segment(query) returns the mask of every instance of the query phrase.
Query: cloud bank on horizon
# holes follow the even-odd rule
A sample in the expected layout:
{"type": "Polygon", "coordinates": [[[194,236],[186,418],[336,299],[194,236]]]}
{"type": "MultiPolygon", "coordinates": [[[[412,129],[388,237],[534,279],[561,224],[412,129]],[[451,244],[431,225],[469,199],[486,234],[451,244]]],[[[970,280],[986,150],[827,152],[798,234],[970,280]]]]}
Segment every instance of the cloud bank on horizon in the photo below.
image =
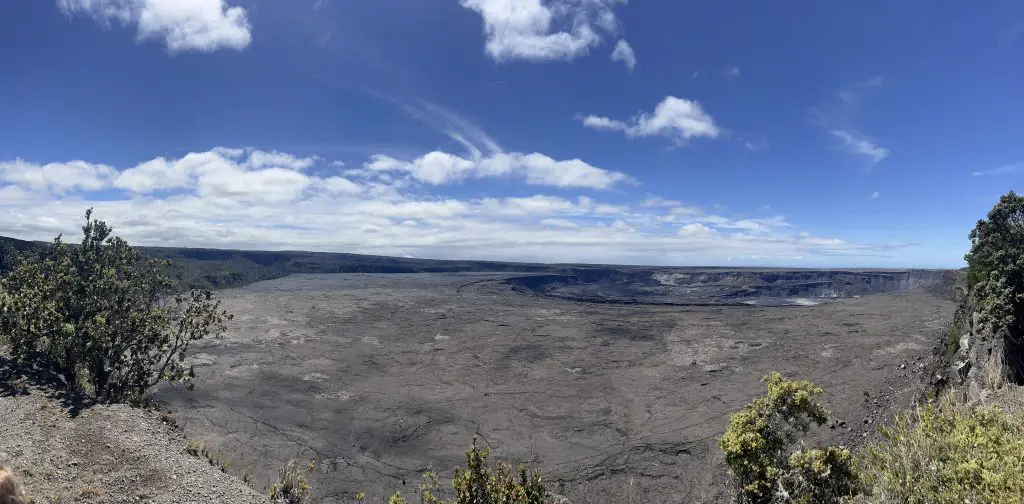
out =
{"type": "MultiPolygon", "coordinates": [[[[27,47],[0,80],[0,108],[13,111],[0,130],[10,140],[0,147],[0,234],[38,240],[74,232],[88,206],[130,241],[146,245],[322,250],[420,257],[667,265],[954,266],[961,264],[968,229],[1024,167],[1011,134],[1024,105],[996,80],[968,77],[998,71],[1024,79],[1024,73],[1008,65],[1022,48],[1001,38],[990,47],[966,46],[953,33],[925,51],[996,54],[987,60],[965,54],[933,66],[927,58],[917,67],[878,60],[875,43],[828,45],[845,28],[928,39],[930,28],[907,24],[899,35],[877,19],[913,20],[910,7],[830,8],[807,13],[818,22],[788,28],[805,41],[800,57],[760,21],[774,15],[760,5],[740,14],[716,5],[698,13],[683,5],[634,6],[624,0],[446,0],[433,6],[304,0],[277,5],[253,0],[50,0],[0,17],[0,27],[27,47]],[[941,82],[952,67],[977,98],[968,104],[941,82]],[[1001,127],[976,134],[955,126],[997,118],[1001,127]],[[934,185],[930,195],[912,188],[924,179],[934,185]],[[722,24],[726,13],[748,21],[722,24]],[[830,18],[844,9],[844,25],[830,18]],[[828,50],[843,52],[841,66],[828,50]]],[[[966,33],[996,27],[948,14],[966,33]]],[[[985,23],[1024,17],[1024,7],[984,17],[985,23]]]]}
{"type": "Polygon", "coordinates": [[[571,197],[539,193],[524,197],[449,198],[430,193],[431,186],[455,183],[463,176],[523,180],[541,188],[588,187],[609,191],[626,180],[577,160],[557,162],[541,154],[501,154],[474,160],[436,151],[406,162],[378,155],[357,168],[322,174],[320,169],[334,164],[327,159],[251,149],[218,147],[173,158],[157,157],[126,168],[78,160],[40,164],[19,159],[0,162],[0,180],[10,184],[0,190],[0,197],[9,213],[0,226],[2,234],[44,239],[60,233],[72,234],[85,207],[95,207],[96,215],[113,223],[124,237],[143,245],[329,250],[421,257],[474,258],[555,262],[618,262],[656,264],[775,263],[818,255],[847,256],[887,252],[907,246],[899,243],[867,244],[801,233],[780,214],[738,218],[654,196],[628,204],[610,203],[583,195],[571,197]]]}

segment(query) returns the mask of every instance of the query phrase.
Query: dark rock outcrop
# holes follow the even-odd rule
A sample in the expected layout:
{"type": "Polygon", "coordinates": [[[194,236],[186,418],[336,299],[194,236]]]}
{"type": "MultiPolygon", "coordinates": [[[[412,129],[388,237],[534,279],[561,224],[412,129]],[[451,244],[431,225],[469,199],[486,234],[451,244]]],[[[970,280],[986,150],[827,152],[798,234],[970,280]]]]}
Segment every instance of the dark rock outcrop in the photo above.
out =
{"type": "Polygon", "coordinates": [[[690,305],[715,304],[767,304],[773,300],[799,298],[810,303],[871,294],[914,289],[944,290],[954,272],[943,270],[784,270],[693,268],[625,268],[617,269],[595,268],[578,268],[559,274],[532,275],[510,278],[506,282],[518,290],[564,299],[602,303],[690,305]]]}

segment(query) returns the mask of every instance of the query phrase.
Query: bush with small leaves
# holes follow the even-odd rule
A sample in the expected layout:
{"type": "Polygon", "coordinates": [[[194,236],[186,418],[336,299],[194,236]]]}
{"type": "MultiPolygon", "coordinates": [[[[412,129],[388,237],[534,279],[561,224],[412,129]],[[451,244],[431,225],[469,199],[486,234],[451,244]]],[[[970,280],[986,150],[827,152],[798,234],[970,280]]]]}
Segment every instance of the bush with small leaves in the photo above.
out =
{"type": "Polygon", "coordinates": [[[779,481],[777,494],[780,494],[782,501],[797,504],[814,504],[836,502],[841,502],[843,498],[851,497],[859,493],[861,486],[854,462],[854,458],[848,449],[830,446],[823,449],[796,450],[789,458],[787,469],[779,481]]]}
{"type": "MultiPolygon", "coordinates": [[[[478,447],[474,438],[470,450],[466,452],[466,467],[456,468],[452,484],[455,494],[453,499],[442,498],[440,485],[436,474],[430,470],[421,474],[419,491],[420,504],[547,504],[549,494],[542,483],[540,474],[536,472],[529,472],[522,466],[515,469],[503,462],[499,462],[492,467],[486,462],[491,450],[478,447]]],[[[408,504],[406,499],[397,492],[388,500],[389,504],[408,504]]]]}
{"type": "Polygon", "coordinates": [[[440,496],[440,484],[437,475],[432,471],[427,471],[422,474],[420,478],[420,498],[421,504],[444,504],[440,496]]]}
{"type": "Polygon", "coordinates": [[[474,438],[472,447],[466,454],[466,467],[457,469],[452,484],[456,493],[455,504],[544,504],[549,496],[541,481],[541,476],[536,472],[530,474],[521,465],[516,472],[508,465],[500,461],[493,470],[485,462],[491,450],[478,448],[474,438]]]}
{"type": "Polygon", "coordinates": [[[827,419],[827,411],[812,398],[823,391],[808,381],[787,380],[775,371],[761,379],[767,385],[767,394],[755,399],[741,410],[731,416],[730,424],[719,441],[726,464],[737,485],[736,495],[738,502],[745,504],[766,504],[776,502],[808,502],[823,503],[838,502],[842,497],[851,495],[857,487],[857,480],[848,450],[832,448],[817,450],[790,452],[791,446],[814,424],[821,426],[827,419]]]}
{"type": "Polygon", "coordinates": [[[158,382],[185,382],[191,387],[194,370],[184,364],[186,352],[191,342],[222,334],[231,316],[219,308],[219,303],[209,291],[195,291],[182,295],[173,295],[171,281],[163,274],[167,262],[146,259],[123,239],[112,236],[112,230],[105,222],[92,219],[92,210],[86,211],[82,242],[71,248],[58,237],[41,255],[23,255],[10,273],[0,281],[0,318],[0,333],[17,359],[36,363],[54,371],[72,391],[90,394],[98,401],[141,402],[158,382]]]}

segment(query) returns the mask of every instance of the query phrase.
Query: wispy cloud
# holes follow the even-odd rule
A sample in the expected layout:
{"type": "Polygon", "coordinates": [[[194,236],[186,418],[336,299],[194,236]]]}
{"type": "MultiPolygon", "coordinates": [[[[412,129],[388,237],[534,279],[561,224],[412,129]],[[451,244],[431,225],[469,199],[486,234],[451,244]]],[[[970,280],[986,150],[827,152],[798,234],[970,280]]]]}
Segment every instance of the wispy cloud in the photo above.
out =
{"type": "Polygon", "coordinates": [[[876,199],[880,198],[881,194],[877,191],[876,191],[871,194],[870,199],[876,199]]]}
{"type": "Polygon", "coordinates": [[[841,140],[841,146],[840,147],[850,152],[865,156],[871,160],[872,164],[876,164],[890,155],[890,151],[873,143],[869,140],[865,138],[843,130],[832,130],[831,134],[841,140]]]}
{"type": "Polygon", "coordinates": [[[865,157],[874,165],[887,158],[892,153],[889,149],[882,146],[861,132],[857,126],[856,115],[861,108],[863,99],[869,92],[881,88],[885,85],[885,76],[878,75],[856,83],[835,93],[836,99],[819,105],[811,110],[813,123],[841,142],[839,146],[844,151],[865,157]]]}
{"type": "Polygon", "coordinates": [[[712,68],[708,71],[702,68],[692,72],[692,78],[696,80],[708,75],[724,80],[735,80],[742,76],[742,70],[736,66],[725,66],[723,67],[716,67],[712,68]]]}
{"type": "Polygon", "coordinates": [[[858,109],[863,98],[869,93],[884,86],[886,78],[882,75],[877,75],[856,83],[849,87],[838,91],[837,95],[843,108],[848,112],[852,112],[858,109]]]}
{"type": "Polygon", "coordinates": [[[504,152],[502,147],[480,127],[468,119],[459,114],[440,105],[426,100],[419,100],[411,102],[401,100],[380,92],[369,90],[364,90],[369,94],[385,101],[395,106],[404,112],[410,117],[426,125],[453,140],[465,148],[470,157],[478,158],[491,154],[504,152]]]}
{"type": "Polygon", "coordinates": [[[1024,32],[1024,21],[1020,21],[1000,34],[999,39],[999,45],[1003,47],[1007,47],[1013,44],[1024,32]]]}
{"type": "Polygon", "coordinates": [[[769,143],[763,138],[756,140],[744,140],[744,147],[749,150],[754,151],[760,151],[769,149],[769,143]]]}
{"type": "Polygon", "coordinates": [[[645,207],[678,207],[682,205],[681,201],[666,199],[659,196],[655,196],[651,195],[644,199],[641,205],[645,207]]]}
{"type": "Polygon", "coordinates": [[[972,176],[983,176],[1002,175],[1020,172],[1020,171],[1024,170],[1024,162],[1010,164],[991,169],[972,172],[972,176]]]}

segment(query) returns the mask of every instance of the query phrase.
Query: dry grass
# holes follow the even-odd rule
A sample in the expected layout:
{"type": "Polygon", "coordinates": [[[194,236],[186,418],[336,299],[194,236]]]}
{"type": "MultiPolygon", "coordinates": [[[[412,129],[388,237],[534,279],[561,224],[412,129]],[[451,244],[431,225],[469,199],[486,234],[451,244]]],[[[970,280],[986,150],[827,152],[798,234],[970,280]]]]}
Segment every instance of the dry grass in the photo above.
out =
{"type": "Polygon", "coordinates": [[[993,353],[983,364],[978,375],[979,379],[979,383],[983,389],[990,390],[999,390],[1006,384],[1007,372],[1002,353],[993,353]]]}
{"type": "Polygon", "coordinates": [[[94,486],[86,486],[80,489],[79,493],[82,498],[89,499],[93,498],[98,497],[103,494],[102,489],[94,486]]]}
{"type": "Polygon", "coordinates": [[[28,504],[31,502],[27,497],[18,481],[15,478],[12,472],[7,467],[0,467],[0,504],[28,504]]]}
{"type": "Polygon", "coordinates": [[[311,489],[307,478],[307,474],[312,473],[315,467],[315,462],[311,461],[304,470],[300,467],[295,460],[290,460],[282,471],[277,483],[273,484],[270,488],[268,493],[272,501],[287,504],[304,504],[308,503],[311,495],[311,489]]]}

